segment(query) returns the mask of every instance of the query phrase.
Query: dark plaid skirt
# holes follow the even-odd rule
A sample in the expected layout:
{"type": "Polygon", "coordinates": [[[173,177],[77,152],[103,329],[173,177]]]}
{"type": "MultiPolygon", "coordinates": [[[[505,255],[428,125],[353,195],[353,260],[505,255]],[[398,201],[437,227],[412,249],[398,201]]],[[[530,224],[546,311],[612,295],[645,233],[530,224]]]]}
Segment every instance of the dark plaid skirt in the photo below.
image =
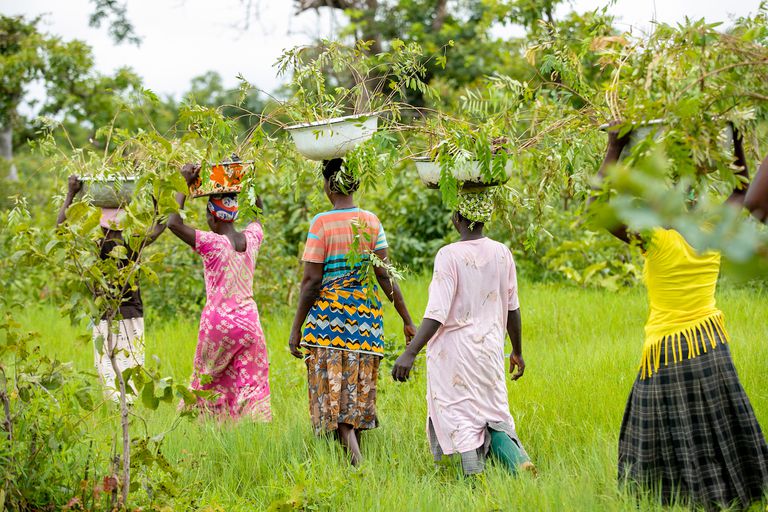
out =
{"type": "Polygon", "coordinates": [[[639,484],[657,494],[665,504],[679,497],[707,508],[733,505],[745,507],[761,498],[768,489],[768,447],[749,400],[740,384],[727,344],[722,343],[718,336],[717,348],[687,360],[687,343],[683,342],[683,362],[660,367],[659,372],[643,380],[638,374],[627,403],[619,439],[619,479],[639,484]]]}

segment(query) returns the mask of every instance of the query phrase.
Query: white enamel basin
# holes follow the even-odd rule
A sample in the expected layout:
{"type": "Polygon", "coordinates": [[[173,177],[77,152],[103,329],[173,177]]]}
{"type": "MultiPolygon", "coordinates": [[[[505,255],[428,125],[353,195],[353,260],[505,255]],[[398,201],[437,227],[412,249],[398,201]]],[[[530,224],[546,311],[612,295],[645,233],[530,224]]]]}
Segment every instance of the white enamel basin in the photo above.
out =
{"type": "Polygon", "coordinates": [[[378,120],[378,114],[362,114],[293,125],[286,128],[292,137],[298,152],[308,159],[313,160],[327,160],[341,157],[361,143],[371,138],[377,130],[378,120]]]}
{"type": "MultiPolygon", "coordinates": [[[[512,173],[512,162],[508,161],[505,167],[506,178],[502,181],[485,182],[482,174],[480,162],[473,160],[468,160],[457,163],[452,170],[453,175],[461,184],[477,187],[483,187],[499,185],[508,181],[512,173]]],[[[427,157],[418,157],[413,159],[417,169],[421,181],[430,188],[434,188],[438,186],[441,172],[440,164],[427,157]]]]}

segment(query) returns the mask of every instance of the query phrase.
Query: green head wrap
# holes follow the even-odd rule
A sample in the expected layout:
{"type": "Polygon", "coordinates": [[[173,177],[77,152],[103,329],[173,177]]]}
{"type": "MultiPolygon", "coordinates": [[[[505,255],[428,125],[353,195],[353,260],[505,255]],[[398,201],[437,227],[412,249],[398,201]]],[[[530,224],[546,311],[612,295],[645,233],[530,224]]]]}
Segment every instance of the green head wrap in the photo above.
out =
{"type": "Polygon", "coordinates": [[[489,188],[478,192],[464,193],[460,194],[457,210],[461,216],[472,222],[471,227],[476,223],[480,223],[485,224],[489,222],[493,213],[494,207],[495,189],[489,188]]]}

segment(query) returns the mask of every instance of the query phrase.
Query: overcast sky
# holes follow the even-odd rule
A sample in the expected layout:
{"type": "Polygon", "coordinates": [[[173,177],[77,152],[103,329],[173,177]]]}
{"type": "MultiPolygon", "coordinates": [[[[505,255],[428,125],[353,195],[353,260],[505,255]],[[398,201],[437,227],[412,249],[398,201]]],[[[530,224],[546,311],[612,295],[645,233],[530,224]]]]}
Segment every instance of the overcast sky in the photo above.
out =
{"type": "MultiPolygon", "coordinates": [[[[115,45],[108,36],[106,28],[96,29],[88,27],[88,17],[92,9],[90,0],[0,0],[0,10],[4,14],[21,14],[32,16],[47,13],[45,29],[66,39],[78,38],[84,40],[93,47],[97,69],[108,74],[118,67],[129,65],[142,76],[147,87],[160,94],[179,95],[188,89],[190,79],[209,70],[219,71],[228,86],[236,86],[236,75],[241,72],[252,84],[269,91],[274,90],[280,83],[273,66],[283,49],[306,43],[316,36],[330,37],[338,20],[325,13],[308,12],[295,17],[292,0],[253,0],[259,15],[252,18],[248,31],[237,27],[246,15],[243,0],[127,0],[128,13],[143,41],[139,47],[127,44],[115,45]]],[[[709,21],[728,21],[730,16],[742,16],[756,11],[760,0],[617,0],[609,11],[620,17],[620,28],[637,27],[647,29],[651,21],[676,22],[687,16],[694,18],[704,17],[709,21]]],[[[575,0],[561,7],[559,14],[572,9],[582,12],[605,5],[609,0],[575,0]]]]}

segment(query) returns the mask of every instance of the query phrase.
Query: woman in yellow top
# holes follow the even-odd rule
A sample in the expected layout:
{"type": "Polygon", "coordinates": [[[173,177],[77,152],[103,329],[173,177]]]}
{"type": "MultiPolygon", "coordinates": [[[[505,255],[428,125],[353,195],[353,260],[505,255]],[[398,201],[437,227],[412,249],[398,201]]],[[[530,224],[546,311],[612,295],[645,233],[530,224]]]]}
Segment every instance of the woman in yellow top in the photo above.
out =
{"type": "MultiPolygon", "coordinates": [[[[723,313],[716,307],[715,292],[720,266],[720,254],[715,252],[697,253],[676,230],[657,228],[645,239],[629,232],[626,226],[615,226],[610,232],[624,242],[637,238],[645,251],[644,281],[648,290],[650,312],[646,324],[640,369],[627,402],[619,438],[618,477],[651,489],[667,504],[678,496],[705,507],[734,505],[746,508],[768,491],[768,447],[749,400],[740,383],[730,354],[723,313]]],[[[629,136],[620,137],[614,132],[609,132],[609,145],[599,176],[617,160],[629,136]]],[[[741,137],[735,133],[734,154],[742,176],[748,177],[741,137]]],[[[726,201],[739,207],[744,205],[745,192],[736,188],[726,201]]],[[[768,198],[768,179],[758,179],[766,184],[761,191],[751,190],[749,194],[768,198]]]]}

